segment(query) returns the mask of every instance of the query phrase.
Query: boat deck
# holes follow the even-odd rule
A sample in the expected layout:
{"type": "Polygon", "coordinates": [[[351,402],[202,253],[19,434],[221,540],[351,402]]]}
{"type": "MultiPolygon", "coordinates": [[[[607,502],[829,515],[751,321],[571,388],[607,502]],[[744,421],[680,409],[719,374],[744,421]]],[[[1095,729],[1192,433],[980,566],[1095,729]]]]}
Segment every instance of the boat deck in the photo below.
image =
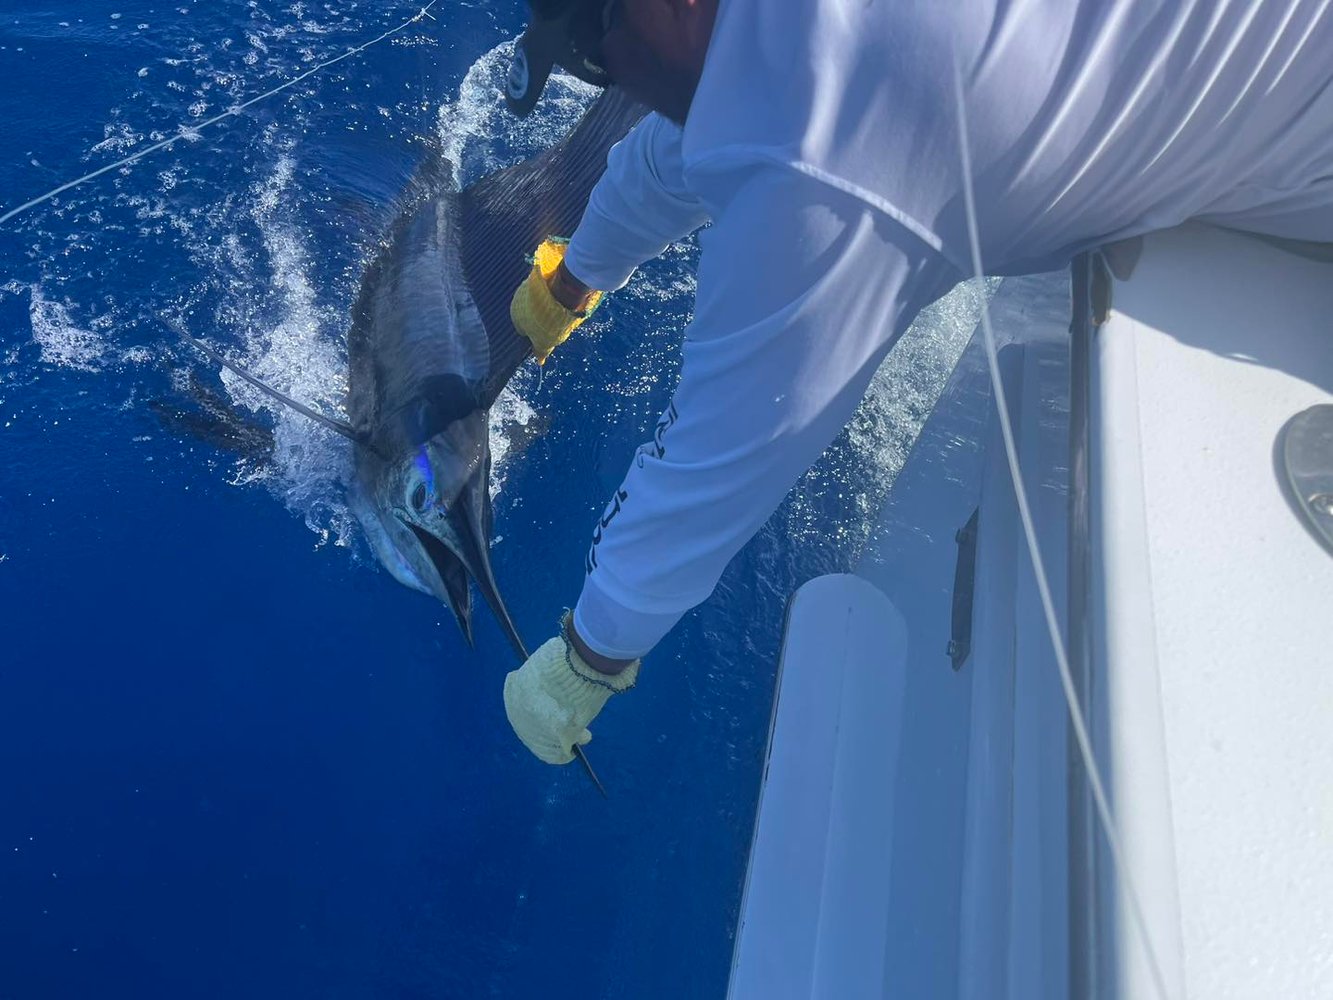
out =
{"type": "Polygon", "coordinates": [[[1003,348],[1000,365],[1041,550],[1125,853],[1119,873],[1091,805],[1015,505],[980,343],[970,344],[896,482],[859,577],[815,580],[794,599],[732,979],[732,997],[1333,997],[1333,791],[1325,774],[1333,754],[1333,557],[1304,519],[1281,464],[1290,421],[1308,408],[1333,403],[1333,263],[1241,234],[1192,225],[1146,238],[1135,264],[1079,302],[1072,339],[1067,278],[1008,279],[990,303],[1003,348]],[[1099,326],[1077,322],[1094,307],[1105,313],[1099,326]]]}

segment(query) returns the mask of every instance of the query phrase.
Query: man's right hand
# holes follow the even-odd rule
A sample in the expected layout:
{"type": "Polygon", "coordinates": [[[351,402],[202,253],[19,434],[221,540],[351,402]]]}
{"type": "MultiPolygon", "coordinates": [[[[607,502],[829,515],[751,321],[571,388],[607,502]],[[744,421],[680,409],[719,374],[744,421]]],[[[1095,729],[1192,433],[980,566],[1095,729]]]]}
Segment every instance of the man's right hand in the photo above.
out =
{"type": "Polygon", "coordinates": [[[552,351],[572,333],[600,303],[603,293],[590,289],[568,272],[563,263],[567,243],[547,239],[536,249],[532,270],[511,300],[511,317],[516,329],[530,340],[538,363],[543,364],[552,351]]]}

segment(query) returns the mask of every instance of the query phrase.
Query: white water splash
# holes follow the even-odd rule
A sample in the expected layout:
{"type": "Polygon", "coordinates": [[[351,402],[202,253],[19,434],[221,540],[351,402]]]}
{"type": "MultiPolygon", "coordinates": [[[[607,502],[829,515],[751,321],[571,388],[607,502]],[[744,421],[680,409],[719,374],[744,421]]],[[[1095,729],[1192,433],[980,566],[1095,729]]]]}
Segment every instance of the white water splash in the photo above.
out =
{"type": "MultiPolygon", "coordinates": [[[[786,529],[798,540],[813,543],[832,537],[847,551],[858,550],[866,542],[895,479],[980,319],[980,306],[973,291],[961,285],[921,312],[897,343],[874,376],[867,393],[848,424],[846,434],[833,447],[830,458],[820,462],[797,486],[786,529]],[[834,524],[830,528],[828,511],[820,509],[820,499],[831,493],[837,494],[840,509],[833,513],[834,524]]],[[[1000,279],[991,279],[986,289],[990,295],[999,287],[1000,279]]]]}
{"type": "Polygon", "coordinates": [[[67,301],[57,301],[46,297],[39,286],[32,286],[28,289],[30,297],[29,315],[32,328],[32,341],[39,346],[41,361],[46,364],[92,372],[99,371],[109,350],[105,335],[110,325],[108,317],[96,318],[88,325],[80,325],[72,316],[73,304],[67,301]]]}
{"type": "MultiPolygon", "coordinates": [[[[104,311],[90,317],[81,316],[87,312],[68,298],[55,299],[46,292],[41,282],[30,284],[12,280],[0,286],[0,298],[9,295],[28,297],[32,344],[37,346],[41,363],[60,368],[83,372],[96,373],[118,365],[139,366],[154,364],[160,359],[144,346],[121,348],[114,342],[114,331],[124,319],[113,298],[107,297],[103,300],[104,311]]],[[[13,347],[4,355],[3,362],[11,366],[19,364],[19,348],[13,347]]]]}
{"type": "MultiPolygon", "coordinates": [[[[301,230],[293,220],[295,161],[288,152],[280,153],[271,173],[252,189],[248,213],[261,234],[264,260],[258,265],[239,238],[222,239],[210,251],[244,274],[260,268],[268,273],[267,295],[226,302],[219,325],[242,330],[245,348],[242,364],[265,383],[331,416],[342,418],[346,393],[345,316],[321,305],[311,280],[313,255],[301,230]]],[[[261,470],[240,466],[234,482],[265,481],[323,542],[347,546],[354,536],[354,520],[344,498],[350,467],[350,452],[346,441],[281,404],[228,371],[221,372],[222,383],[235,403],[254,412],[266,411],[274,429],[273,464],[261,470]]]]}
{"type": "Polygon", "coordinates": [[[503,390],[492,406],[489,415],[488,434],[492,458],[492,469],[490,492],[493,500],[503,489],[510,460],[519,449],[514,445],[522,438],[528,436],[535,425],[537,413],[511,381],[503,390]]]}
{"type": "Polygon", "coordinates": [[[443,105],[440,114],[440,135],[446,157],[455,165],[462,186],[496,170],[538,153],[562,139],[601,91],[558,69],[553,72],[536,107],[526,118],[516,118],[507,108],[501,96],[513,48],[513,41],[502,43],[476,60],[461,83],[457,100],[443,105]],[[501,135],[507,149],[502,152],[494,140],[501,135]]]}

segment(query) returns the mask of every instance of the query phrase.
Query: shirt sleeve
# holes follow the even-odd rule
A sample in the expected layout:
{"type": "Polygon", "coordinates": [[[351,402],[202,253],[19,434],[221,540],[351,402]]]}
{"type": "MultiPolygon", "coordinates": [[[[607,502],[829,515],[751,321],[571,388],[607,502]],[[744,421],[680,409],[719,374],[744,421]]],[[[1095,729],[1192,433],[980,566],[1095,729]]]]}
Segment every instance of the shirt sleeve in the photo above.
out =
{"type": "Polygon", "coordinates": [[[680,382],[650,441],[638,449],[625,478],[595,528],[584,587],[573,617],[579,634],[595,652],[629,659],[646,654],[686,611],[709,596],[727,564],[847,423],[889,348],[921,308],[948,289],[959,277],[941,256],[902,225],[850,195],[783,167],[759,168],[720,204],[712,227],[702,234],[695,317],[686,331],[680,382]]]}
{"type": "Polygon", "coordinates": [[[621,288],[640,264],[659,255],[668,245],[692,233],[709,220],[698,198],[690,193],[682,177],[681,128],[658,114],[650,114],[610,151],[606,171],[594,187],[580,223],[570,241],[564,264],[572,275],[590,287],[609,292],[621,288]]]}

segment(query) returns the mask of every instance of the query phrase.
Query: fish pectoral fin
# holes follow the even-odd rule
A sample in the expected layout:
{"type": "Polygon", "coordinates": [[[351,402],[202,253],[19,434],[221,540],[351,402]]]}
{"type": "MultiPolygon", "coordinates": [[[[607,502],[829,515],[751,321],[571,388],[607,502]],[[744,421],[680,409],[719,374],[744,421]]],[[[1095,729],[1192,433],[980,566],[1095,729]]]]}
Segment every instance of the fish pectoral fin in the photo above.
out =
{"type": "Polygon", "coordinates": [[[251,462],[264,463],[271,459],[274,443],[272,429],[254,416],[239,409],[216,387],[203,379],[197,370],[191,369],[188,374],[188,385],[181,392],[193,407],[176,398],[160,398],[148,400],[147,406],[165,429],[174,434],[193,437],[224,451],[232,452],[251,462]]]}
{"type": "Polygon", "coordinates": [[[152,399],[146,404],[162,427],[173,435],[190,437],[204,442],[222,451],[238,455],[243,459],[258,464],[265,464],[271,459],[274,445],[272,431],[224,402],[210,389],[201,394],[190,392],[197,409],[190,408],[171,399],[152,399]]]}

